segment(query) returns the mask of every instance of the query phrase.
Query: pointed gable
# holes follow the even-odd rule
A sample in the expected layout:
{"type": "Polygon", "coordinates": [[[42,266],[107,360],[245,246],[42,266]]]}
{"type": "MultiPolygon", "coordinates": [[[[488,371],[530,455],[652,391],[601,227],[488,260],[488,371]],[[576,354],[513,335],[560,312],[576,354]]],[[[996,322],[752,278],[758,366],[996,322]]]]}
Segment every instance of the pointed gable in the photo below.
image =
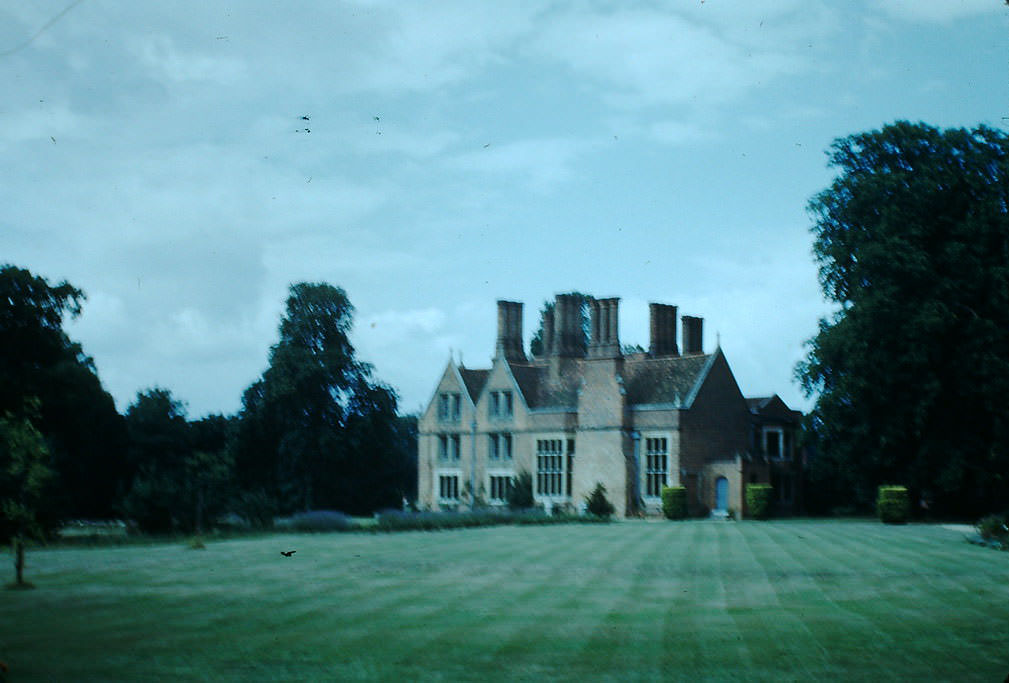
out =
{"type": "Polygon", "coordinates": [[[458,371],[472,402],[476,405],[480,394],[485,384],[490,373],[490,370],[482,369],[471,369],[459,367],[458,371]]]}
{"type": "Polygon", "coordinates": [[[802,415],[801,411],[794,410],[790,409],[778,395],[775,394],[768,397],[763,397],[747,398],[746,401],[751,413],[760,416],[761,418],[789,422],[796,422],[801,419],[802,415]]]}

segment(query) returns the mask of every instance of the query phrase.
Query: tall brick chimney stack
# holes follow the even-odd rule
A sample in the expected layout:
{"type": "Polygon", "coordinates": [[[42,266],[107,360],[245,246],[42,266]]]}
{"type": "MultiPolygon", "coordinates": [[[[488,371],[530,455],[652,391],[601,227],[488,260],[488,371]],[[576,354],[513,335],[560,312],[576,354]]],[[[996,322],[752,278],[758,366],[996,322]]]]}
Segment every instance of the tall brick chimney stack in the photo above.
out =
{"type": "Polygon", "coordinates": [[[577,295],[567,294],[556,295],[553,316],[554,330],[551,350],[551,354],[563,357],[573,357],[581,355],[582,351],[580,343],[581,333],[581,300],[577,295]]]}
{"type": "Polygon", "coordinates": [[[621,355],[618,330],[618,312],[619,298],[607,298],[605,299],[593,299],[590,303],[591,313],[590,317],[591,325],[588,356],[595,358],[615,358],[621,355]]]}
{"type": "Polygon", "coordinates": [[[703,318],[691,316],[682,316],[683,332],[683,352],[685,355],[690,354],[699,354],[703,353],[703,318]]]}
{"type": "Polygon", "coordinates": [[[554,310],[545,310],[542,314],[541,324],[542,334],[542,347],[541,356],[550,356],[555,354],[554,341],[555,314],[554,310]]]}
{"type": "Polygon", "coordinates": [[[652,357],[675,355],[679,354],[676,338],[677,316],[677,307],[667,304],[649,303],[650,317],[650,342],[649,353],[652,357]]]}
{"type": "Polygon", "coordinates": [[[496,349],[496,355],[512,361],[526,361],[523,345],[522,334],[522,321],[523,303],[500,300],[496,303],[498,307],[498,326],[496,349]]]}

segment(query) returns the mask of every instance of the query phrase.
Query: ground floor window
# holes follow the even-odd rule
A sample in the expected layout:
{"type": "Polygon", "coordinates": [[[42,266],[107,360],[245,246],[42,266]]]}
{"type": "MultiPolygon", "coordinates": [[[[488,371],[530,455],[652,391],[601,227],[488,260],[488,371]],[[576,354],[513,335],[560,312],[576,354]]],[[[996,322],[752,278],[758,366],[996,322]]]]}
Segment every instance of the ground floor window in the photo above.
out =
{"type": "Polygon", "coordinates": [[[653,497],[660,497],[662,489],[667,485],[668,473],[668,442],[666,438],[646,438],[646,496],[653,497]]]}
{"type": "Polygon", "coordinates": [[[490,500],[493,502],[504,502],[506,501],[514,483],[513,477],[509,475],[491,475],[489,478],[490,488],[490,500]]]}
{"type": "Polygon", "coordinates": [[[567,451],[566,474],[566,494],[569,498],[572,494],[572,484],[574,464],[574,439],[567,439],[567,451]]]}
{"type": "Polygon", "coordinates": [[[559,496],[563,495],[562,485],[563,481],[564,464],[563,439],[545,439],[537,441],[537,452],[536,456],[537,470],[536,490],[538,494],[545,496],[559,496]]]}
{"type": "Polygon", "coordinates": [[[459,479],[457,475],[439,475],[439,499],[445,501],[458,501],[459,497],[459,479]]]}

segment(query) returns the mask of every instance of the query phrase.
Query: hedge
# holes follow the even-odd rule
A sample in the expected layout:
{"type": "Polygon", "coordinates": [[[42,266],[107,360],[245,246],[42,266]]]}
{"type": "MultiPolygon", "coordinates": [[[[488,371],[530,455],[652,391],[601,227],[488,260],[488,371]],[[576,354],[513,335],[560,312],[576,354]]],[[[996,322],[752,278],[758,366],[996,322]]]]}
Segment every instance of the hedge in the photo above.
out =
{"type": "Polygon", "coordinates": [[[676,520],[687,518],[687,499],[686,488],[682,486],[675,486],[673,487],[663,487],[661,492],[663,513],[667,519],[676,520]]]}
{"type": "Polygon", "coordinates": [[[768,484],[751,483],[746,485],[746,499],[749,518],[762,520],[770,518],[772,499],[773,487],[768,484]]]}
{"type": "Polygon", "coordinates": [[[330,510],[315,510],[296,514],[289,518],[276,520],[275,525],[278,529],[308,532],[353,531],[357,526],[351,518],[342,512],[330,510]]]}
{"type": "Polygon", "coordinates": [[[878,487],[877,511],[882,522],[890,524],[902,524],[907,522],[910,506],[907,489],[903,486],[882,485],[878,487]]]}
{"type": "Polygon", "coordinates": [[[376,513],[376,524],[368,529],[377,531],[436,530],[516,524],[525,525],[576,523],[589,523],[608,520],[586,515],[563,514],[547,515],[542,510],[512,511],[502,508],[472,511],[449,512],[445,511],[407,512],[396,510],[384,510],[376,513]]]}

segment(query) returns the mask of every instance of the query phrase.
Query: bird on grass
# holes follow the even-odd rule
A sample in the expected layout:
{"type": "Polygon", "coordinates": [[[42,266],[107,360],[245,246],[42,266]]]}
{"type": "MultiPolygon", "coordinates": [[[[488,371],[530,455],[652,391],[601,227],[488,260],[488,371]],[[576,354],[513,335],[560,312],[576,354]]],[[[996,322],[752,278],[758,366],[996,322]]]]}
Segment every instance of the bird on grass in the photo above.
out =
{"type": "Polygon", "coordinates": [[[289,551],[281,551],[281,554],[286,557],[290,557],[294,555],[296,551],[297,550],[293,550],[289,551]]]}

